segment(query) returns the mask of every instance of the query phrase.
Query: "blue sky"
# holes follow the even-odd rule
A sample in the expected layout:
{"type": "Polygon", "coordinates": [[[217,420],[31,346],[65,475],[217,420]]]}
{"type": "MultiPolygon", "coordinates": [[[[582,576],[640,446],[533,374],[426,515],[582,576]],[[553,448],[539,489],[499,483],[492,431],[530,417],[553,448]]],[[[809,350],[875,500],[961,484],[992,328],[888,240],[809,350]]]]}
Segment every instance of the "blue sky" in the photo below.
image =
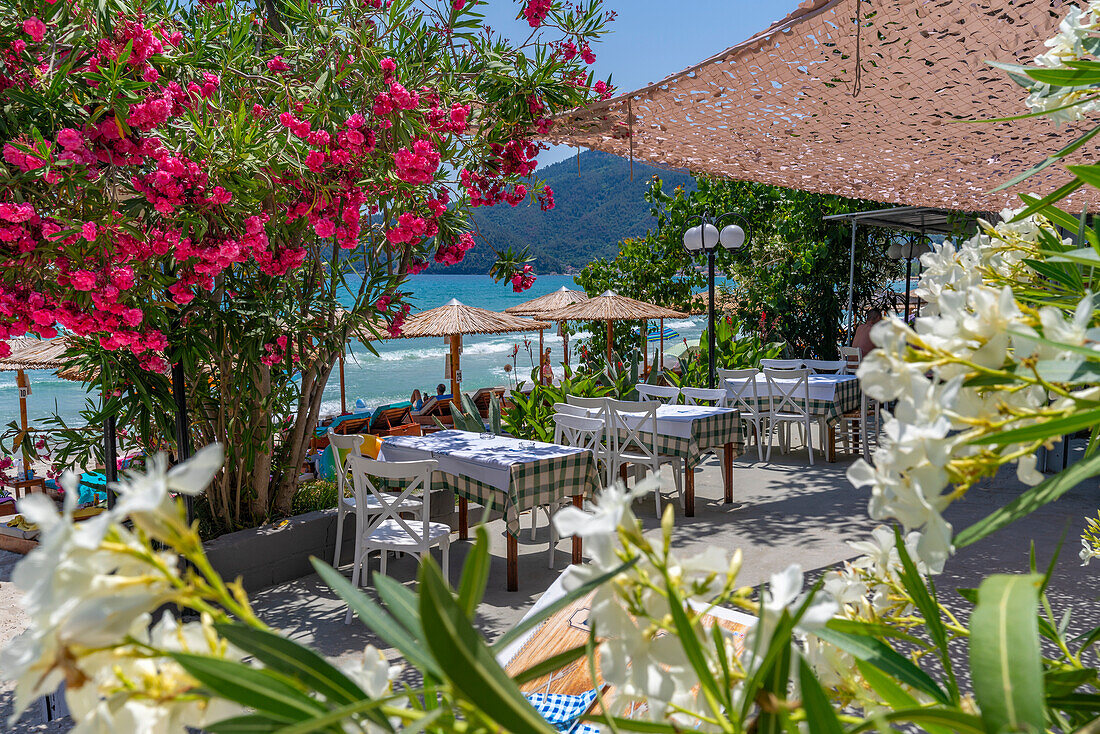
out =
{"type": "MultiPolygon", "coordinates": [[[[605,7],[618,13],[616,20],[610,24],[611,31],[595,49],[597,59],[594,70],[597,78],[606,78],[609,73],[619,91],[629,91],[664,78],[745,39],[789,14],[798,6],[796,0],[606,0],[605,7]]],[[[480,8],[491,26],[514,37],[530,29],[524,21],[514,21],[520,5],[514,0],[491,0],[480,8]]],[[[575,149],[560,147],[540,155],[539,162],[543,165],[559,161],[575,153],[575,149]]]]}

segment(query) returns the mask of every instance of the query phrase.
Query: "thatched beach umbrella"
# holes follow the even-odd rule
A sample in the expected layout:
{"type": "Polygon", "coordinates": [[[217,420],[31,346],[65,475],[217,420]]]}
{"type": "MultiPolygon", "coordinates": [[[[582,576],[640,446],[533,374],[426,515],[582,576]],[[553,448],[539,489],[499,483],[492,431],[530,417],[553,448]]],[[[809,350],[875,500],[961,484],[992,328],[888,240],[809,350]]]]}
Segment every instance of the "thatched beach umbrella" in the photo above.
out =
{"type": "MultiPolygon", "coordinates": [[[[505,309],[505,313],[532,318],[541,318],[552,312],[573,304],[588,300],[588,295],[584,291],[568,289],[565,285],[558,290],[505,309]]],[[[563,340],[563,365],[568,365],[568,333],[561,328],[563,340]]],[[[540,329],[540,375],[542,374],[541,367],[541,355],[543,351],[542,331],[540,329]]]]}
{"type": "Polygon", "coordinates": [[[459,364],[462,334],[491,334],[540,330],[550,327],[548,323],[465,305],[453,298],[445,305],[412,315],[403,324],[400,338],[435,337],[446,337],[450,344],[452,397],[459,399],[459,364]]]}
{"type": "MultiPolygon", "coordinates": [[[[610,364],[612,357],[612,322],[619,320],[636,320],[661,319],[670,318],[684,318],[686,314],[660,306],[619,295],[609,290],[600,295],[547,314],[544,317],[552,320],[597,320],[606,322],[607,357],[610,364]]],[[[643,344],[646,337],[646,330],[643,322],[642,336],[643,344]]]]}

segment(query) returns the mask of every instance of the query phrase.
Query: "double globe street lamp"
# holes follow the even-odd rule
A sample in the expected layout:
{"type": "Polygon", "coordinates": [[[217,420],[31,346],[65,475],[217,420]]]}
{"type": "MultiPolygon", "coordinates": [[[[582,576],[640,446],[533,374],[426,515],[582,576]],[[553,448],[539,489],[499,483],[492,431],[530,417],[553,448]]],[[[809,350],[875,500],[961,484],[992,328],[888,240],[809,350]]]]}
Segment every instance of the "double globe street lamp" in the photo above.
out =
{"type": "Polygon", "coordinates": [[[708,267],[708,353],[709,361],[708,384],[710,388],[715,388],[716,381],[715,256],[719,246],[727,250],[735,251],[742,247],[748,239],[747,231],[739,224],[740,220],[734,213],[726,213],[714,218],[701,215],[690,218],[687,223],[698,222],[686,230],[683,236],[683,246],[688,255],[693,257],[701,252],[706,254],[708,267]]]}

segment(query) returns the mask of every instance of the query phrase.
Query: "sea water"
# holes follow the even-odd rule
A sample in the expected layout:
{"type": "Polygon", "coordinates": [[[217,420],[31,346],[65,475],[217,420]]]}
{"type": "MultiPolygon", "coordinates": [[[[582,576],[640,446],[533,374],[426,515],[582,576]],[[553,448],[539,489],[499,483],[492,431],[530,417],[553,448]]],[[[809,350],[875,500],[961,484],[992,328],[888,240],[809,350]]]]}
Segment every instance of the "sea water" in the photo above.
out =
{"type": "MultiPolygon", "coordinates": [[[[415,388],[426,394],[435,394],[438,383],[445,383],[448,393],[451,385],[444,375],[448,347],[443,338],[389,339],[373,343],[377,356],[359,342],[350,343],[345,362],[345,381],[347,409],[352,410],[357,399],[361,399],[370,407],[408,399],[415,388]]],[[[497,283],[485,275],[421,275],[411,277],[403,288],[412,292],[413,313],[442,305],[454,298],[468,305],[499,311],[563,287],[579,289],[571,275],[540,275],[530,290],[516,294],[508,283],[497,283]]],[[[469,393],[481,387],[513,384],[517,372],[521,380],[529,378],[533,365],[537,364],[538,332],[464,336],[461,358],[462,388],[469,393]],[[513,364],[512,350],[517,344],[520,348],[511,375],[504,368],[513,364]]],[[[84,424],[78,415],[89,399],[99,400],[97,393],[86,393],[81,383],[59,379],[52,371],[28,371],[32,392],[28,399],[28,412],[32,424],[56,413],[72,427],[84,424]]],[[[13,372],[0,372],[0,420],[4,426],[19,419],[18,390],[13,372]]],[[[340,412],[339,370],[334,368],[323,395],[322,415],[340,412]]],[[[665,322],[689,341],[697,340],[705,323],[705,316],[665,322]]],[[[556,376],[561,377],[562,340],[553,328],[545,332],[545,346],[549,346],[556,376]]],[[[576,365],[575,344],[587,334],[575,334],[570,337],[571,362],[576,365]]],[[[650,357],[657,346],[649,345],[650,357]]]]}

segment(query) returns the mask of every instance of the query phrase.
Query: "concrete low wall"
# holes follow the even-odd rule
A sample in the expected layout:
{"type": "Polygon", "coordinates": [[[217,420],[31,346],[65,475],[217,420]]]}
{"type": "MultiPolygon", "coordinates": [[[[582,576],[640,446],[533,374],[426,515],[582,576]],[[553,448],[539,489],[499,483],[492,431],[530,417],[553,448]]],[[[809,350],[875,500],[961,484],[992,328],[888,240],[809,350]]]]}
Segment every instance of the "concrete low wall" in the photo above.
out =
{"type": "MultiPolygon", "coordinates": [[[[227,580],[241,579],[246,591],[252,592],[312,574],[314,570],[309,560],[312,555],[330,564],[334,557],[337,525],[337,510],[333,508],[299,515],[275,523],[224,535],[206,543],[206,552],[214,568],[227,580]]],[[[454,529],[458,527],[453,494],[449,492],[433,493],[431,500],[431,520],[448,523],[454,529]]],[[[355,513],[346,513],[340,565],[353,562],[355,523],[355,513]]]]}

